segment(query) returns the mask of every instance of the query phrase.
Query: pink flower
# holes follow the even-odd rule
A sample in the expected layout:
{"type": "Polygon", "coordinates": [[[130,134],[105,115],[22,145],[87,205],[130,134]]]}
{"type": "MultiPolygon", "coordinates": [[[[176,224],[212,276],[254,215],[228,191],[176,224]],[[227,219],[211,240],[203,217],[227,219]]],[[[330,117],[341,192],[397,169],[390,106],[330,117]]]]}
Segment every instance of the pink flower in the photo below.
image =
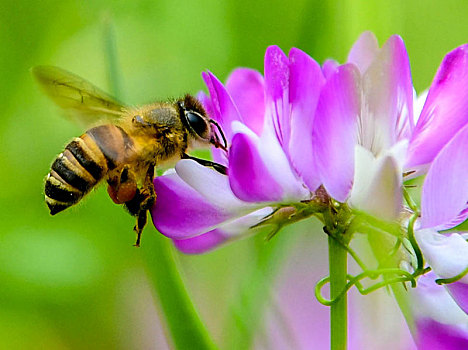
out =
{"type": "Polygon", "coordinates": [[[448,54],[442,63],[420,111],[415,102],[408,57],[403,41],[399,36],[392,36],[380,49],[373,34],[366,31],[351,49],[347,63],[341,66],[330,60],[321,67],[304,52],[293,48],[288,57],[276,46],[268,47],[265,57],[265,78],[253,70],[239,68],[233,72],[224,87],[212,73],[202,74],[210,95],[199,95],[210,116],[222,126],[230,145],[228,156],[219,149],[213,151],[213,159],[229,168],[228,177],[187,159],[176,164],[176,173],[156,178],[155,184],[158,200],[152,211],[154,224],[162,233],[176,241],[176,246],[186,252],[199,253],[240,236],[280,206],[303,203],[315,198],[317,188],[322,185],[333,199],[386,220],[396,220],[402,209],[402,185],[404,172],[425,171],[442,148],[468,120],[468,98],[464,97],[468,87],[467,46],[462,46],[448,54]]]}
{"type": "Polygon", "coordinates": [[[392,36],[380,49],[373,33],[367,32],[360,37],[351,50],[347,64],[337,67],[329,75],[320,99],[313,136],[317,160],[322,182],[326,190],[332,197],[341,202],[348,201],[352,207],[363,210],[385,219],[395,219],[399,213],[401,205],[401,195],[402,171],[408,140],[412,130],[413,92],[408,58],[404,44],[400,37],[392,36]]]}
{"type": "Polygon", "coordinates": [[[327,64],[327,80],[320,99],[314,125],[313,143],[321,181],[329,194],[338,201],[348,201],[352,206],[385,219],[395,219],[401,211],[402,173],[426,169],[440,150],[468,120],[468,100],[466,91],[468,86],[468,46],[462,46],[447,55],[433,81],[423,107],[414,119],[414,95],[407,52],[401,37],[393,35],[380,49],[373,33],[364,32],[349,53],[347,64],[333,67],[332,63],[327,64]]]}
{"type": "Polygon", "coordinates": [[[208,112],[222,127],[230,145],[228,157],[218,150],[214,150],[213,157],[216,162],[229,166],[229,176],[223,175],[212,169],[204,167],[190,160],[181,160],[175,167],[176,173],[156,178],[154,182],[158,199],[152,211],[154,224],[158,230],[175,241],[177,247],[186,253],[199,253],[239,236],[272,212],[272,208],[281,203],[291,203],[312,199],[313,191],[320,185],[312,154],[312,127],[316,106],[324,80],[320,66],[299,49],[292,49],[288,58],[276,45],[268,48],[265,57],[265,78],[255,71],[248,69],[237,69],[230,76],[224,87],[212,73],[202,74],[211,97],[201,94],[200,98],[208,112]]]}

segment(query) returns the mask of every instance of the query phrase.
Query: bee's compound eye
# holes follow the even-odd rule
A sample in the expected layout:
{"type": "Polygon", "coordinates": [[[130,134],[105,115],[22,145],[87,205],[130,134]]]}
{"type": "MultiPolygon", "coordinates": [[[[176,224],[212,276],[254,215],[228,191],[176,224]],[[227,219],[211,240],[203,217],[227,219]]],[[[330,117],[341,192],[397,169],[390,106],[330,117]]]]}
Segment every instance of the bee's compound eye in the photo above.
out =
{"type": "Polygon", "coordinates": [[[133,117],[132,122],[135,124],[144,124],[144,123],[143,119],[141,115],[137,115],[133,117]]]}
{"type": "Polygon", "coordinates": [[[206,122],[199,114],[191,112],[186,112],[186,117],[188,122],[190,126],[200,137],[205,138],[207,137],[208,126],[206,122]]]}

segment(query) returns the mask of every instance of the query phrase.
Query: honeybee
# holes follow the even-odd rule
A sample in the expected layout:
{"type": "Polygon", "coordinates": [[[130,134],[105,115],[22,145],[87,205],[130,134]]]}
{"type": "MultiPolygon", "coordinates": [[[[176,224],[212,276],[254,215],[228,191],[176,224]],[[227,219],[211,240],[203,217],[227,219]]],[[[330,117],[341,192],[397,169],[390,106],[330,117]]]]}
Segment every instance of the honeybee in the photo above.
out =
{"type": "Polygon", "coordinates": [[[219,164],[189,156],[186,152],[192,148],[212,145],[227,151],[226,141],[222,130],[216,122],[208,117],[201,104],[196,98],[188,94],[178,100],[166,102],[158,102],[136,108],[125,106],[109,95],[85,80],[65,70],[51,66],[37,66],[32,69],[32,74],[48,96],[70,115],[88,124],[105,117],[106,122],[88,129],[82,136],[73,139],[55,159],[45,181],[45,200],[52,216],[76,204],[97,185],[105,179],[108,184],[108,195],[117,204],[123,204],[129,213],[137,219],[134,228],[137,236],[135,246],[140,246],[141,234],[147,222],[147,212],[154,205],[156,198],[153,183],[155,168],[182,158],[192,159],[205,166],[209,166],[225,174],[227,169],[219,164]]]}

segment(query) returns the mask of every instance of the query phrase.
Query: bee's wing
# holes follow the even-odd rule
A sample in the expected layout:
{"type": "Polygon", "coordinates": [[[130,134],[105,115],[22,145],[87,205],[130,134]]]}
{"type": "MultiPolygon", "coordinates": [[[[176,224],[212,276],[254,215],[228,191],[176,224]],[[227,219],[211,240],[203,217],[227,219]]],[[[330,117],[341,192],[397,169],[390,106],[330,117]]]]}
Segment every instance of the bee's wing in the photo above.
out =
{"type": "Polygon", "coordinates": [[[125,107],[115,99],[103,91],[84,79],[74,74],[60,68],[52,66],[36,66],[31,69],[33,76],[47,95],[71,117],[88,126],[103,118],[119,118],[125,111],[125,107]]]}

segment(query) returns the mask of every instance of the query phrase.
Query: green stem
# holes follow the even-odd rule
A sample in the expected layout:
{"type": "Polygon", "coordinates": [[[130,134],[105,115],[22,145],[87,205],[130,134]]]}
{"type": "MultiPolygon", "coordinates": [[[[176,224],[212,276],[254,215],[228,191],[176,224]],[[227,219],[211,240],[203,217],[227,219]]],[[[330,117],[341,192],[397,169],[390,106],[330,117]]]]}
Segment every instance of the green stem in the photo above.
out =
{"type": "Polygon", "coordinates": [[[140,249],[143,251],[149,277],[155,290],[156,298],[159,302],[167,323],[173,342],[175,349],[216,349],[216,347],[211,339],[194,306],[191,301],[180,275],[174,256],[174,249],[171,243],[168,239],[157,233],[156,235],[152,234],[147,234],[140,249]]]}
{"type": "Polygon", "coordinates": [[[107,64],[109,85],[110,89],[110,93],[116,98],[120,100],[123,100],[123,95],[120,82],[120,75],[118,67],[118,61],[117,48],[114,30],[111,19],[110,15],[106,15],[103,20],[104,24],[104,50],[106,57],[107,64]]]}
{"type": "MultiPolygon", "coordinates": [[[[347,280],[347,252],[343,245],[336,240],[331,234],[328,238],[329,256],[330,290],[330,299],[332,300],[337,297],[346,288],[347,280]]],[[[330,306],[331,350],[342,350],[346,349],[347,337],[347,296],[345,292],[337,301],[330,306]]]]}

